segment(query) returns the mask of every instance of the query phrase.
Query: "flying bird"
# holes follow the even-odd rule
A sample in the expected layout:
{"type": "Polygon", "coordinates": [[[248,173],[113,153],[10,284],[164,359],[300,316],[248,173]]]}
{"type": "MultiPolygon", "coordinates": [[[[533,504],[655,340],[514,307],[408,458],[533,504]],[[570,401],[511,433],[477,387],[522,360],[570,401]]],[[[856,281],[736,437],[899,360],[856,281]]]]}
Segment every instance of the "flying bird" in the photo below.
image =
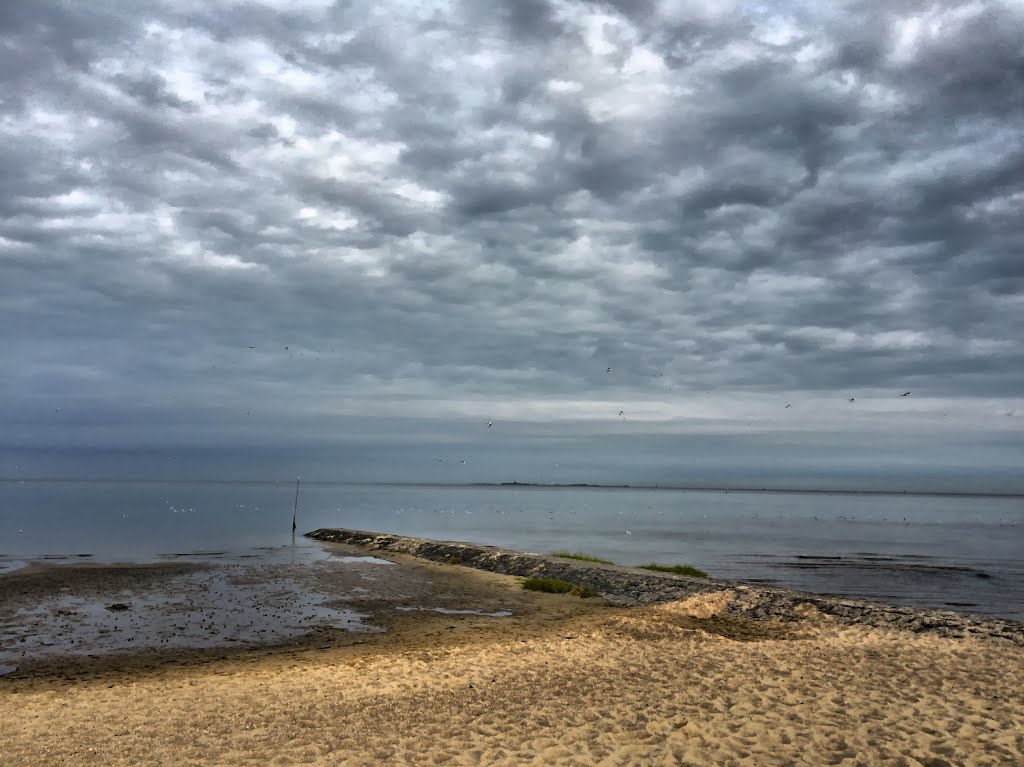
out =
{"type": "Polygon", "coordinates": [[[489,428],[493,426],[493,422],[488,422],[487,425],[488,429],[489,428]]]}
{"type": "Polygon", "coordinates": [[[620,410],[618,413],[619,416],[623,416],[624,415],[624,411],[620,410]]]}
{"type": "Polygon", "coordinates": [[[785,408],[787,409],[791,408],[791,404],[790,403],[786,403],[785,408]]]}
{"type": "Polygon", "coordinates": [[[855,399],[850,397],[848,401],[851,403],[854,403],[855,401],[855,399]]]}
{"type": "Polygon", "coordinates": [[[610,373],[611,371],[612,373],[612,369],[611,367],[607,367],[606,372],[610,373]]]}
{"type": "Polygon", "coordinates": [[[910,395],[912,393],[909,391],[906,392],[900,395],[900,397],[906,397],[910,395]]]}

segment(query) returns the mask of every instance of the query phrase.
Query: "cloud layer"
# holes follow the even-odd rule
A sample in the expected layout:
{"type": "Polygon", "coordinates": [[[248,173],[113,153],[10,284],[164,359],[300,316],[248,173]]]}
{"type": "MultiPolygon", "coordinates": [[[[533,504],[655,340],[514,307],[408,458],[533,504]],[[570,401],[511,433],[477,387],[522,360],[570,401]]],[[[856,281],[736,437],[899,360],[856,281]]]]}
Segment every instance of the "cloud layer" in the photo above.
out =
{"type": "Polygon", "coordinates": [[[1,410],[18,437],[114,441],[161,430],[204,443],[211,429],[240,441],[352,417],[551,422],[580,435],[624,428],[618,412],[647,432],[880,433],[901,428],[923,435],[993,432],[1016,436],[1010,451],[1024,457],[1014,412],[1024,399],[1024,7],[1018,2],[849,2],[838,4],[723,2],[301,2],[141,2],[122,7],[42,1],[0,7],[0,341],[11,364],[0,382],[1,410]]]}

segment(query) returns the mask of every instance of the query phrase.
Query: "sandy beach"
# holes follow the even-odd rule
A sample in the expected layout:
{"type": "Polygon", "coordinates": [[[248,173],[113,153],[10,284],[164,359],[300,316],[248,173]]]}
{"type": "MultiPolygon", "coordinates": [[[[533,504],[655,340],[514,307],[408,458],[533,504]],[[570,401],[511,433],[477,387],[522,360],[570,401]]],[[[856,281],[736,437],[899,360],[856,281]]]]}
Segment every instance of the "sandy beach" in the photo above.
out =
{"type": "MultiPolygon", "coordinates": [[[[82,653],[19,659],[16,671],[0,677],[0,765],[367,765],[390,764],[457,765],[882,765],[886,766],[1024,765],[1024,649],[1001,639],[952,639],[928,634],[839,624],[810,607],[796,622],[754,621],[722,614],[736,593],[730,589],[657,606],[623,607],[592,599],[525,592],[512,577],[396,555],[391,566],[341,563],[259,572],[257,580],[281,583],[289,579],[358,614],[358,629],[328,628],[262,641],[104,652],[102,635],[94,635],[82,653]]],[[[0,578],[1,649],[10,649],[43,618],[25,616],[25,603],[77,592],[98,600],[122,598],[137,614],[140,641],[149,630],[138,606],[173,580],[216,578],[219,567],[39,567],[0,578]]],[[[263,603],[264,614],[286,609],[263,603]]],[[[244,572],[230,578],[246,588],[244,572]]]]}

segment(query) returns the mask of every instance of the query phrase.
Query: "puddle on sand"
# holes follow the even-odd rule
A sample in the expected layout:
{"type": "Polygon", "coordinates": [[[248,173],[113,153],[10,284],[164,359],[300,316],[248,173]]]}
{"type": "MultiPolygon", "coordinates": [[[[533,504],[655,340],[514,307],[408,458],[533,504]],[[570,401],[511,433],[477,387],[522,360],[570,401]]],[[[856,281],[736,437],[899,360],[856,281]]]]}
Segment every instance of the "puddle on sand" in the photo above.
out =
{"type": "Polygon", "coordinates": [[[349,556],[334,556],[328,561],[352,564],[394,565],[397,564],[391,561],[371,556],[349,556]]]}
{"type": "Polygon", "coordinates": [[[14,611],[0,623],[0,663],[59,655],[89,655],[109,652],[238,646],[242,644],[268,644],[306,635],[316,629],[326,627],[356,632],[379,632],[383,629],[363,624],[364,615],[355,611],[323,606],[329,596],[260,566],[228,565],[220,568],[174,576],[156,590],[149,589],[137,594],[129,590],[86,596],[67,594],[54,596],[14,611]]]}
{"type": "MultiPolygon", "coordinates": [[[[92,553],[71,552],[0,553],[0,574],[5,574],[35,563],[48,565],[84,563],[109,564],[146,564],[160,562],[209,562],[218,564],[239,563],[251,564],[253,559],[262,564],[307,564],[332,559],[320,544],[308,544],[301,542],[297,544],[257,547],[246,549],[201,549],[166,552],[128,551],[92,553]]],[[[368,565],[386,561],[371,557],[353,557],[369,560],[368,565]]]]}
{"type": "Polygon", "coordinates": [[[450,615],[475,615],[498,618],[503,617],[509,617],[514,613],[503,610],[489,613],[477,610],[465,609],[453,609],[438,607],[431,608],[425,607],[396,607],[397,610],[406,612],[417,611],[427,611],[440,613],[450,615]]]}
{"type": "Polygon", "coordinates": [[[93,559],[95,555],[87,553],[65,555],[61,554],[45,554],[29,559],[11,559],[4,556],[0,555],[0,573],[6,573],[26,567],[35,562],[43,563],[48,565],[57,564],[75,563],[93,559]]]}

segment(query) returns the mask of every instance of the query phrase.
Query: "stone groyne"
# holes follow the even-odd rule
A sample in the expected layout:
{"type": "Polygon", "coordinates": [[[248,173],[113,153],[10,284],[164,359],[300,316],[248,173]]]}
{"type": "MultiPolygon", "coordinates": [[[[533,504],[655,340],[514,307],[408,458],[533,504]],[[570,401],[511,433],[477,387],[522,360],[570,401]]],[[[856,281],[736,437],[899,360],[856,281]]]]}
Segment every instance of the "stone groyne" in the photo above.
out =
{"type": "Polygon", "coordinates": [[[306,533],[307,537],[320,541],[350,545],[376,552],[404,554],[439,563],[455,564],[511,576],[555,578],[591,588],[611,603],[623,605],[649,605],[684,599],[700,594],[732,589],[736,595],[726,610],[727,615],[758,620],[793,621],[810,606],[844,624],[896,628],[917,632],[928,632],[948,637],[980,636],[1003,639],[1024,647],[1024,623],[1004,619],[966,615],[951,611],[918,609],[856,599],[833,597],[756,584],[674,575],[501,549],[491,546],[425,539],[336,528],[325,528],[306,533]]]}

